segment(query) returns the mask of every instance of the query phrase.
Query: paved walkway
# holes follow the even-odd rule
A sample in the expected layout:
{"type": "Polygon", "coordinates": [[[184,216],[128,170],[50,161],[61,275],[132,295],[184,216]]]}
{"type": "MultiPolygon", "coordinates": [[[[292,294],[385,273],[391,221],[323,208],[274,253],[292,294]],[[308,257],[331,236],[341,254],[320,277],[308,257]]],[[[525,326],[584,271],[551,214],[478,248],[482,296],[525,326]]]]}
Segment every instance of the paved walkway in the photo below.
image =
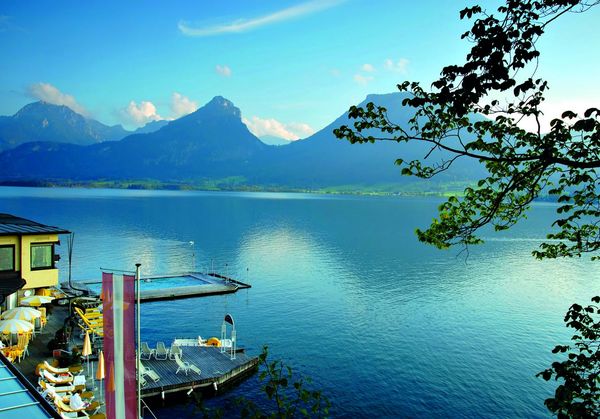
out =
{"type": "MultiPolygon", "coordinates": [[[[52,358],[52,353],[48,348],[48,344],[54,337],[57,330],[63,327],[64,322],[68,315],[68,306],[52,306],[52,312],[48,317],[48,321],[46,326],[41,334],[36,334],[36,337],[30,341],[28,348],[29,356],[24,358],[20,363],[15,364],[20,371],[25,375],[32,384],[37,385],[38,378],[35,374],[36,366],[46,360],[50,361],[52,358]]],[[[83,341],[76,342],[70,342],[70,348],[76,345],[81,345],[83,341]]]]}

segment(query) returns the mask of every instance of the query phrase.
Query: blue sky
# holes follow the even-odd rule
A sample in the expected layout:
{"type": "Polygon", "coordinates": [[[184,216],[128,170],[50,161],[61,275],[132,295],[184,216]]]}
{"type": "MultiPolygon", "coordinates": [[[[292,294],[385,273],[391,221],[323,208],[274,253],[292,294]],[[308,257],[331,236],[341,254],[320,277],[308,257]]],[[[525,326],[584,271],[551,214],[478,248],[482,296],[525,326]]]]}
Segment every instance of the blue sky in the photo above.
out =
{"type": "MultiPolygon", "coordinates": [[[[153,119],[177,117],[203,105],[214,96],[221,95],[233,101],[255,133],[293,138],[304,137],[328,124],[351,105],[362,101],[367,94],[393,92],[397,83],[407,79],[430,83],[444,65],[460,62],[469,45],[459,37],[469,24],[458,20],[458,11],[468,3],[441,0],[417,2],[390,0],[283,0],[210,2],[206,1],[158,1],[114,2],[106,0],[89,2],[34,1],[3,1],[0,8],[0,115],[11,115],[24,105],[40,98],[70,105],[76,110],[107,124],[120,123],[131,129],[153,119]]],[[[549,109],[593,103],[600,95],[597,73],[600,62],[597,46],[599,39],[600,6],[585,14],[567,16],[555,24],[540,44],[542,59],[539,73],[551,82],[549,109]]]]}

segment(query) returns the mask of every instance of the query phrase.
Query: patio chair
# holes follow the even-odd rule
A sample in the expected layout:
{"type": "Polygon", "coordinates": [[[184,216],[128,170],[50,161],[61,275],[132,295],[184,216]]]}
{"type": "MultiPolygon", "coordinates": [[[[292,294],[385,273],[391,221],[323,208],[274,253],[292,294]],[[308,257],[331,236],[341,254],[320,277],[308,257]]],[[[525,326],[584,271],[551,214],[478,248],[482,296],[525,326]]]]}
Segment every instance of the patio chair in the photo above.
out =
{"type": "Polygon", "coordinates": [[[41,334],[42,334],[42,328],[41,319],[42,318],[38,317],[33,320],[34,328],[34,333],[41,334]]]}
{"type": "Polygon", "coordinates": [[[160,376],[153,370],[145,367],[141,361],[140,364],[140,374],[143,376],[147,376],[152,380],[157,383],[160,379],[160,376]]]}
{"type": "Polygon", "coordinates": [[[181,371],[183,371],[186,375],[187,376],[190,370],[200,375],[201,374],[201,370],[196,366],[195,365],[185,361],[182,361],[179,356],[175,355],[175,360],[178,366],[176,373],[177,374],[181,371]]]}
{"type": "Polygon", "coordinates": [[[155,359],[160,360],[167,360],[168,358],[168,351],[164,343],[165,342],[157,342],[157,347],[155,351],[155,359]]]}
{"type": "Polygon", "coordinates": [[[28,347],[29,341],[30,339],[28,334],[24,334],[20,333],[18,335],[17,343],[17,347],[24,352],[22,356],[24,357],[29,355],[28,347]]]}
{"type": "Polygon", "coordinates": [[[73,383],[74,378],[72,374],[71,373],[56,375],[53,374],[47,370],[43,369],[43,377],[44,379],[52,384],[69,384],[73,383]]]}
{"type": "Polygon", "coordinates": [[[181,358],[182,358],[182,350],[180,346],[176,345],[172,345],[169,351],[169,359],[174,360],[176,355],[181,358]]]}

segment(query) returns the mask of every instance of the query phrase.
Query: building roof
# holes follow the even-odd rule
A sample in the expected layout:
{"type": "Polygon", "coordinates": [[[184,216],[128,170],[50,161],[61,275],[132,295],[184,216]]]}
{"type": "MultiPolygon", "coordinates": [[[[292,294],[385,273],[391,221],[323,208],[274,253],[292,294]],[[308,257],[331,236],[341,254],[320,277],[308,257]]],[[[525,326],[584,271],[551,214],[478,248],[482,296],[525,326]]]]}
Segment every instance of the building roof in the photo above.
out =
{"type": "Polygon", "coordinates": [[[13,418],[18,419],[28,418],[29,419],[36,419],[61,418],[54,408],[38,393],[33,385],[0,353],[0,417],[7,419],[13,418]]]}
{"type": "Polygon", "coordinates": [[[67,234],[71,232],[59,227],[45,225],[40,223],[9,214],[0,213],[0,236],[11,235],[51,234],[67,234]]]}

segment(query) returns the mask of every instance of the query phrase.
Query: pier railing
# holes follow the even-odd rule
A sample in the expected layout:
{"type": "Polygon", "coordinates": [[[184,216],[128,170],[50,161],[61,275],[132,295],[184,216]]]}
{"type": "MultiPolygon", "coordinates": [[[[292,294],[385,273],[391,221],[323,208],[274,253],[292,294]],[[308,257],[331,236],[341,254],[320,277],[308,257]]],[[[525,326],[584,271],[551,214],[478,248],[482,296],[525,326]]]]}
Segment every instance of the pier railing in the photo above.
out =
{"type": "Polygon", "coordinates": [[[145,417],[145,413],[148,412],[150,416],[154,419],[158,419],[157,417],[152,411],[145,401],[143,399],[141,400],[142,406],[142,411],[140,417],[143,418],[145,417]]]}

